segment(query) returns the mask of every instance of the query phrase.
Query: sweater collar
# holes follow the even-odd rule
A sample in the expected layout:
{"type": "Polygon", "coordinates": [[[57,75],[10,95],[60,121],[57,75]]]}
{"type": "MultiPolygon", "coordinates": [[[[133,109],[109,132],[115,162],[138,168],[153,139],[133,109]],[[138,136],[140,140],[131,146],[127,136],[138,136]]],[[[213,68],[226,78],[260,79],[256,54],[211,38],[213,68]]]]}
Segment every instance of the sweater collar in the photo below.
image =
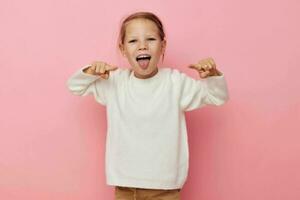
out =
{"type": "Polygon", "coordinates": [[[153,76],[149,78],[144,79],[140,78],[138,78],[134,75],[134,71],[132,70],[130,70],[130,78],[134,83],[141,84],[148,84],[154,82],[156,82],[159,78],[160,80],[160,78],[162,74],[162,68],[158,68],[158,72],[153,76]]]}

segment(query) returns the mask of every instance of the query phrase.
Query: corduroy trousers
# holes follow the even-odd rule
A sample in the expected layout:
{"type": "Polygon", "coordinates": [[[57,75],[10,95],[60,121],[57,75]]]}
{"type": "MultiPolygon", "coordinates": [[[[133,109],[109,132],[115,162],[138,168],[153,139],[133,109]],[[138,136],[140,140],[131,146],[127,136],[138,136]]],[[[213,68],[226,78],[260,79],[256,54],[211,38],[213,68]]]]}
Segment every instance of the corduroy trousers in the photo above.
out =
{"type": "Polygon", "coordinates": [[[115,187],[115,200],[180,200],[180,190],[182,189],[170,189],[166,190],[160,189],[147,189],[130,187],[116,186],[115,187]]]}

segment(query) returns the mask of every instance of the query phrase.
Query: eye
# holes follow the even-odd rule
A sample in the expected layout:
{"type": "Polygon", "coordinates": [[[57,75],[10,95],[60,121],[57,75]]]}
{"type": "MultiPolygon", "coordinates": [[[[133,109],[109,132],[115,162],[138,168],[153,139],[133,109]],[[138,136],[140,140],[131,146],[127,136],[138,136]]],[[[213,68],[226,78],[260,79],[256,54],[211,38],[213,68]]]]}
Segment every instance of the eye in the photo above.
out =
{"type": "Polygon", "coordinates": [[[157,40],[154,38],[149,38],[149,40],[157,40]]]}
{"type": "Polygon", "coordinates": [[[132,43],[136,41],[137,40],[130,40],[129,43],[132,43]]]}

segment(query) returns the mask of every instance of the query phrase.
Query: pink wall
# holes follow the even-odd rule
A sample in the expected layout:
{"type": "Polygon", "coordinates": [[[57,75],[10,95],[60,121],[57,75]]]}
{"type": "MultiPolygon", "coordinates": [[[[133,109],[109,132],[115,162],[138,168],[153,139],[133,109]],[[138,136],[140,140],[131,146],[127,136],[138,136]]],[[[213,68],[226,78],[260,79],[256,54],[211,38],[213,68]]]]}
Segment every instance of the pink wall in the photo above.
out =
{"type": "Polygon", "coordinates": [[[73,95],[66,89],[66,80],[75,70],[94,60],[103,60],[113,64],[129,66],[116,50],[116,41],[120,18],[134,11],[143,10],[153,11],[160,16],[166,27],[168,45],[163,66],[177,68],[196,79],[199,75],[185,66],[211,55],[215,60],[219,69],[226,75],[230,93],[230,101],[222,107],[207,107],[187,113],[190,148],[190,168],[188,180],[182,191],[182,200],[300,200],[300,144],[300,91],[300,66],[299,13],[300,5],[298,0],[261,0],[243,1],[238,0],[180,1],[167,0],[137,1],[102,1],[98,0],[74,1],[59,0],[29,1],[2,0],[0,7],[0,64],[1,68],[0,89],[1,104],[0,127],[0,200],[82,200],[113,199],[113,188],[105,184],[104,161],[106,126],[105,108],[95,102],[91,96],[82,98],[73,95]]]}

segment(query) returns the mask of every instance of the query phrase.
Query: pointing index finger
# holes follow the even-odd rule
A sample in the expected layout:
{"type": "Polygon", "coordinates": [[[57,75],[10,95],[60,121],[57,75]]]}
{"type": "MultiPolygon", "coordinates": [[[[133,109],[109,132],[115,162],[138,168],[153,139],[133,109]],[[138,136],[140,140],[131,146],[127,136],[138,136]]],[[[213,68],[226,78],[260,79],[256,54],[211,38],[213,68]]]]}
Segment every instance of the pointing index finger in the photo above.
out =
{"type": "Polygon", "coordinates": [[[197,67],[193,64],[189,64],[188,67],[193,69],[197,69],[197,67]]]}
{"type": "Polygon", "coordinates": [[[109,71],[113,71],[119,68],[116,66],[106,65],[108,66],[107,69],[109,71]]]}

